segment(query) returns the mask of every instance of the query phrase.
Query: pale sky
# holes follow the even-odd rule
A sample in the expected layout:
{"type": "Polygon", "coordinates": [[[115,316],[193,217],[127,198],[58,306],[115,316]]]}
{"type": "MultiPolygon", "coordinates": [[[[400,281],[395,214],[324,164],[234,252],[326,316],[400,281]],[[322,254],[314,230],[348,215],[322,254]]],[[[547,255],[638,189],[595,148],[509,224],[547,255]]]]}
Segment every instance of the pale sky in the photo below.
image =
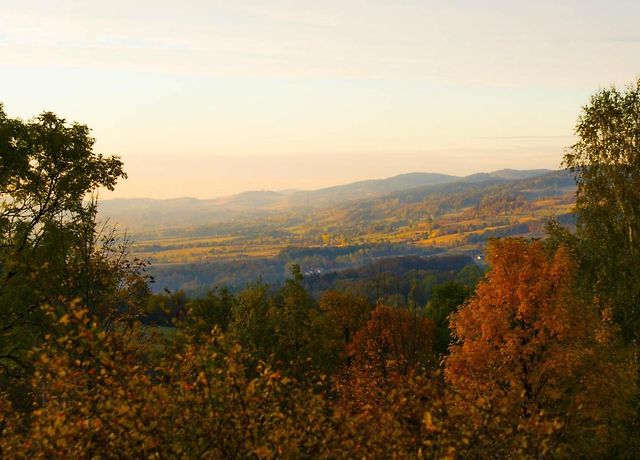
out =
{"type": "Polygon", "coordinates": [[[300,188],[306,189],[415,171],[428,171],[461,175],[504,168],[558,168],[564,148],[572,142],[572,131],[581,107],[598,87],[628,84],[640,75],[640,1],[477,1],[345,1],[230,1],[160,0],[60,1],[0,0],[0,99],[9,115],[29,118],[47,109],[91,126],[101,153],[121,155],[130,178],[104,197],[212,197],[247,190],[300,188]]]}

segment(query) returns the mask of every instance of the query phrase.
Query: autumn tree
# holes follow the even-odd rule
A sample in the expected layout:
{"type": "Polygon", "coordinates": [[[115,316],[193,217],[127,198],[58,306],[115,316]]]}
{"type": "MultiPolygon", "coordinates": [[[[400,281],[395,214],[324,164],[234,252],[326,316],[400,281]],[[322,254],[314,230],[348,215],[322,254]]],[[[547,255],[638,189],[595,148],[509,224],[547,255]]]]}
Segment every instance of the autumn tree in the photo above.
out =
{"type": "Polygon", "coordinates": [[[454,340],[446,365],[446,378],[458,396],[458,408],[474,426],[479,447],[500,456],[524,455],[543,456],[554,450],[568,456],[588,453],[589,457],[606,455],[621,439],[621,426],[630,414],[630,398],[635,394],[634,367],[628,353],[618,347],[614,328],[600,317],[598,308],[594,303],[583,300],[575,291],[576,268],[567,250],[560,248],[551,256],[540,241],[529,242],[517,239],[493,240],[488,247],[487,259],[491,268],[485,281],[479,284],[475,296],[452,317],[451,324],[454,340]]]}
{"type": "Polygon", "coordinates": [[[413,458],[444,459],[469,458],[467,454],[471,433],[466,433],[463,425],[449,415],[448,391],[441,378],[434,374],[413,373],[402,377],[397,376],[389,381],[387,386],[373,395],[364,398],[360,397],[361,381],[357,380],[348,382],[349,388],[338,387],[341,397],[336,403],[334,410],[339,422],[337,426],[343,436],[333,439],[332,458],[413,458]]]}
{"type": "Polygon", "coordinates": [[[34,355],[35,371],[31,377],[31,391],[36,395],[33,412],[26,415],[12,411],[4,395],[0,394],[0,455],[4,458],[161,458],[302,458],[327,456],[327,445],[340,445],[331,439],[341,433],[334,425],[326,401],[311,388],[296,386],[293,380],[248,356],[239,344],[224,339],[219,330],[197,338],[185,332],[179,339],[170,341],[137,326],[106,334],[95,317],[78,303],[72,302],[63,317],[50,310],[53,328],[34,355]]]}
{"type": "Polygon", "coordinates": [[[0,391],[0,455],[4,458],[63,459],[70,458],[195,458],[216,459],[239,458],[434,458],[453,459],[466,454],[471,435],[460,430],[457,421],[449,417],[447,391],[441,379],[434,375],[411,374],[393,382],[374,404],[351,399],[337,399],[328,379],[318,378],[305,385],[247,354],[239,344],[226,338],[217,330],[195,337],[187,331],[171,340],[137,325],[105,334],[96,318],[77,302],[71,302],[62,317],[50,310],[52,330],[33,355],[35,370],[30,380],[32,390],[36,395],[33,411],[28,414],[14,411],[0,391]]]}

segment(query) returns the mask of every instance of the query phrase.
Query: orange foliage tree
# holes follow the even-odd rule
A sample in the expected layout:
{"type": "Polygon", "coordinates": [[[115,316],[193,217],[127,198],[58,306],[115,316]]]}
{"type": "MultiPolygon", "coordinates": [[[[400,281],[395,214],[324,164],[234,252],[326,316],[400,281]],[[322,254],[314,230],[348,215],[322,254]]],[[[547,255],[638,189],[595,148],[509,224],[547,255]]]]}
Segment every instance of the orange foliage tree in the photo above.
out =
{"type": "Polygon", "coordinates": [[[493,240],[489,245],[487,258],[491,268],[485,281],[481,282],[474,297],[452,317],[451,326],[454,338],[445,366],[446,378],[457,395],[457,410],[467,415],[476,435],[479,448],[497,455],[523,454],[541,457],[552,452],[570,455],[584,449],[592,456],[615,445],[614,435],[629,413],[629,400],[635,392],[632,363],[628,354],[616,344],[614,330],[602,319],[594,302],[583,301],[575,292],[575,267],[568,251],[561,248],[551,255],[540,241],[529,242],[520,239],[493,240]]]}

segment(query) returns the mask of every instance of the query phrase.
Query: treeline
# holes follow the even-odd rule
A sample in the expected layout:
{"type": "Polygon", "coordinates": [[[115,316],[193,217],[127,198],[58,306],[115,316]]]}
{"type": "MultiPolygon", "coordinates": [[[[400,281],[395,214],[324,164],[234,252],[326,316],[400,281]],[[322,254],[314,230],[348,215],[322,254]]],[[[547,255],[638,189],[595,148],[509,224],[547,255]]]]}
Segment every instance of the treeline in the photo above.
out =
{"type": "MultiPolygon", "coordinates": [[[[99,186],[111,187],[124,175],[119,158],[94,155],[88,129],[46,113],[30,122],[9,118],[0,109],[1,188],[0,243],[0,402],[1,456],[9,458],[635,458],[639,455],[640,257],[640,81],[622,91],[614,88],[599,91],[584,109],[576,129],[578,140],[564,158],[578,181],[575,234],[555,222],[548,223],[545,240],[496,239],[489,242],[486,257],[490,269],[483,276],[474,269],[452,265],[445,280],[423,265],[401,275],[353,279],[365,289],[342,289],[337,281],[318,297],[312,293],[299,266],[293,265],[290,277],[279,287],[258,283],[236,293],[221,288],[191,301],[181,294],[151,295],[143,261],[131,260],[127,248],[95,226],[95,203],[84,198],[99,186]],[[151,327],[154,322],[168,321],[164,327],[151,327]]],[[[402,270],[392,264],[419,263],[409,257],[390,261],[389,273],[402,270]]]]}
{"type": "Polygon", "coordinates": [[[150,286],[156,292],[168,289],[172,291],[183,290],[192,295],[202,295],[210,288],[223,285],[236,289],[259,279],[270,284],[279,284],[284,281],[292,264],[300,265],[307,277],[369,265],[382,258],[390,258],[409,255],[427,257],[439,254],[442,250],[435,248],[423,248],[407,245],[382,243],[347,245],[337,247],[316,246],[308,247],[286,247],[273,257],[249,257],[207,262],[158,265],[152,266],[149,272],[156,281],[150,286]]]}
{"type": "MultiPolygon", "coordinates": [[[[395,307],[423,310],[441,286],[454,286],[465,292],[471,292],[482,276],[482,268],[472,263],[468,256],[445,256],[423,259],[415,256],[385,259],[363,267],[319,275],[304,276],[301,267],[297,264],[291,265],[293,279],[297,279],[306,297],[316,309],[327,293],[339,293],[356,298],[361,302],[369,306],[368,311],[373,311],[378,303],[395,307]]],[[[208,325],[217,324],[225,333],[234,313],[248,298],[256,298],[258,292],[261,299],[268,303],[284,298],[283,290],[291,281],[290,277],[283,282],[269,284],[260,279],[234,289],[226,285],[210,288],[197,295],[183,290],[162,292],[149,295],[146,306],[140,311],[140,321],[145,325],[153,326],[172,327],[174,322],[188,314],[189,308],[194,307],[201,312],[207,311],[218,320],[208,325]]],[[[262,310],[269,309],[263,306],[262,310]]]]}

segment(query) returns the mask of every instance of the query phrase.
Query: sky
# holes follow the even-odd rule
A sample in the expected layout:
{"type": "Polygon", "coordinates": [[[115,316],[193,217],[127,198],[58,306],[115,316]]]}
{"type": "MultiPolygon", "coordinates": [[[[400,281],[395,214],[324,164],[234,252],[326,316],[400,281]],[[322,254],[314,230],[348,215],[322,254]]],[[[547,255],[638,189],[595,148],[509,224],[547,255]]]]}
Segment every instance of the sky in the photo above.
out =
{"type": "Polygon", "coordinates": [[[309,189],[417,171],[462,175],[505,168],[559,168],[564,149],[573,142],[573,128],[582,107],[599,87],[628,84],[640,76],[640,2],[635,0],[581,1],[416,0],[174,1],[148,1],[0,0],[0,100],[10,116],[29,118],[47,110],[91,127],[98,153],[120,155],[130,176],[112,192],[103,191],[101,197],[214,197],[249,190],[309,189]]]}

